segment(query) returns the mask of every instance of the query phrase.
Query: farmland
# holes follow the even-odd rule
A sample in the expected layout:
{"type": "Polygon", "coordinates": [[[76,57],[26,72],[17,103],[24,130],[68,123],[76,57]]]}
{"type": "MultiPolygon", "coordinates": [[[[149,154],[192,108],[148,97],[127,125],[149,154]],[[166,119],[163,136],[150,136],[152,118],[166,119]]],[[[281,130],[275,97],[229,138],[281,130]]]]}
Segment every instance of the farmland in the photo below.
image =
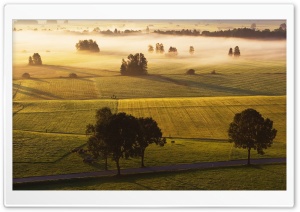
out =
{"type": "MultiPolygon", "coordinates": [[[[110,100],[88,100],[82,101],[72,100],[68,101],[58,100],[17,102],[23,105],[23,109],[14,115],[14,156],[14,177],[21,177],[35,175],[43,175],[94,171],[104,169],[104,161],[100,160],[96,165],[88,165],[84,163],[79,155],[69,153],[74,148],[86,145],[85,126],[90,123],[94,123],[95,110],[99,107],[109,106],[113,112],[125,112],[138,117],[153,117],[158,123],[165,137],[169,137],[167,145],[163,147],[152,145],[146,152],[146,165],[152,166],[211,161],[220,161],[247,158],[246,150],[233,148],[233,144],[227,142],[227,132],[228,126],[235,113],[249,107],[257,109],[265,116],[274,120],[274,127],[279,131],[272,147],[266,151],[266,155],[260,156],[254,153],[252,157],[284,157],[286,153],[285,104],[286,96],[265,97],[256,96],[252,97],[220,97],[186,98],[169,98],[110,100]],[[175,140],[174,145],[169,142],[175,140]],[[41,144],[49,145],[49,148],[41,144]],[[27,120],[36,120],[32,122],[27,120]],[[167,159],[164,155],[168,155],[167,159]]],[[[129,160],[122,160],[122,168],[139,167],[139,159],[134,158],[129,160]]],[[[114,163],[110,160],[109,167],[114,168],[114,163]]]]}
{"type": "MultiPolygon", "coordinates": [[[[121,35],[113,37],[90,34],[89,39],[94,39],[99,45],[100,53],[81,53],[75,51],[75,44],[80,39],[87,39],[85,34],[56,32],[30,32],[26,30],[14,32],[13,83],[12,97],[13,101],[13,178],[98,171],[104,169],[104,162],[101,158],[90,164],[82,162],[86,154],[73,153],[72,150],[79,148],[87,149],[86,125],[95,123],[95,111],[103,107],[109,107],[113,113],[125,112],[136,117],[151,117],[157,122],[167,142],[163,148],[152,143],[145,151],[145,166],[162,166],[176,164],[235,160],[248,158],[246,149],[234,148],[234,144],[228,142],[228,128],[235,114],[251,107],[260,112],[264,118],[270,118],[274,123],[274,128],[278,131],[271,147],[265,150],[265,155],[259,155],[252,149],[251,158],[273,158],[286,157],[286,148],[288,144],[286,138],[287,85],[285,40],[250,40],[238,38],[213,38],[143,34],[126,37],[126,43],[121,35]],[[125,76],[120,74],[121,61],[129,55],[142,52],[148,60],[148,74],[140,76],[125,76]],[[163,42],[166,50],[175,45],[179,52],[178,57],[169,57],[164,54],[151,53],[147,51],[149,44],[153,44],[163,42]],[[28,57],[35,52],[41,53],[43,66],[28,66],[28,57]],[[240,45],[241,53],[240,58],[228,57],[228,48],[240,45]],[[195,52],[192,56],[188,50],[190,45],[195,46],[195,52]],[[50,45],[41,40],[50,39],[56,45],[50,45]],[[190,69],[196,70],[194,75],[185,74],[190,69]],[[38,38],[34,46],[29,38],[38,38]],[[30,78],[21,77],[25,73],[30,73],[30,78]],[[68,77],[72,73],[77,74],[75,78],[68,77]]],[[[45,185],[44,189],[137,189],[188,190],[199,189],[203,190],[250,189],[280,190],[285,189],[285,164],[248,167],[238,167],[180,172],[130,176],[119,180],[114,178],[104,178],[101,183],[96,179],[89,179],[86,183],[69,181],[63,186],[58,184],[45,185]],[[236,180],[246,175],[259,184],[233,184],[229,182],[234,175],[236,180]],[[278,173],[281,177],[277,178],[274,173],[278,173]],[[159,186],[154,181],[162,182],[159,186]],[[276,185],[270,185],[273,180],[276,185]],[[224,185],[223,180],[229,181],[224,185]]],[[[133,157],[128,159],[122,158],[120,164],[122,169],[140,167],[140,158],[133,157]]],[[[115,162],[108,159],[108,169],[115,169],[115,162]]]]}

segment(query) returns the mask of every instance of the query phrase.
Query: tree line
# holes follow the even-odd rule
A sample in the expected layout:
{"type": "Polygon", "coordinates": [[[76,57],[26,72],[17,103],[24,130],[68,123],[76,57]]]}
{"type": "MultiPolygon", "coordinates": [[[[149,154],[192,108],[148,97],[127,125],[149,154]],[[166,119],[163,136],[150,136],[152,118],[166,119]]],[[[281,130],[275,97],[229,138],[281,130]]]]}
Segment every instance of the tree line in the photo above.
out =
{"type": "Polygon", "coordinates": [[[108,170],[107,161],[110,157],[115,163],[120,176],[120,158],[141,157],[141,167],[145,167],[144,161],[145,151],[148,146],[154,143],[157,145],[162,146],[166,143],[166,139],[162,137],[161,129],[158,126],[156,121],[151,118],[137,118],[131,115],[124,113],[119,113],[113,114],[108,107],[100,108],[96,113],[96,123],[87,125],[86,130],[86,134],[89,135],[88,142],[88,149],[96,159],[101,158],[105,160],[105,170],[108,170]]]}
{"type": "Polygon", "coordinates": [[[186,29],[178,30],[168,30],[164,31],[160,30],[155,30],[154,33],[170,35],[178,35],[197,36],[201,36],[222,37],[230,37],[251,38],[274,38],[285,39],[286,37],[286,29],[282,23],[279,28],[272,31],[270,29],[258,30],[254,29],[256,28],[236,28],[227,30],[223,30],[215,31],[211,32],[206,30],[201,32],[196,30],[197,29],[191,30],[186,29]]]}

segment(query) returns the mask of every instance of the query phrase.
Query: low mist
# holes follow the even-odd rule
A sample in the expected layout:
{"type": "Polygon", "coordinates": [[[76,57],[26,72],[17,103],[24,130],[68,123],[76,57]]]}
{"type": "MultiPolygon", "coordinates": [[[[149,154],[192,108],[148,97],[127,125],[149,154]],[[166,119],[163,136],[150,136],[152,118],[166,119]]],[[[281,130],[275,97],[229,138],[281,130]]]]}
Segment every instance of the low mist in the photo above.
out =
{"type": "Polygon", "coordinates": [[[13,38],[14,65],[28,64],[28,57],[37,51],[41,56],[44,64],[73,66],[81,62],[85,65],[102,63],[106,66],[119,67],[122,58],[126,58],[129,54],[144,53],[149,62],[161,61],[162,59],[170,61],[175,60],[186,63],[216,64],[226,62],[233,59],[228,56],[229,48],[233,48],[239,46],[241,54],[240,60],[285,60],[286,54],[286,40],[262,40],[234,38],[202,37],[161,35],[152,33],[150,34],[111,36],[95,35],[97,34],[77,34],[65,32],[59,32],[49,31],[45,32],[37,31],[19,31],[14,33],[13,38]],[[79,41],[79,40],[92,39],[96,41],[100,49],[100,53],[86,54],[78,53],[74,45],[79,41]],[[152,45],[155,49],[155,43],[163,43],[166,54],[170,46],[178,48],[178,56],[175,58],[170,58],[162,54],[148,53],[148,45],[152,45]],[[189,49],[190,45],[194,47],[195,53],[190,56],[189,49]]]}

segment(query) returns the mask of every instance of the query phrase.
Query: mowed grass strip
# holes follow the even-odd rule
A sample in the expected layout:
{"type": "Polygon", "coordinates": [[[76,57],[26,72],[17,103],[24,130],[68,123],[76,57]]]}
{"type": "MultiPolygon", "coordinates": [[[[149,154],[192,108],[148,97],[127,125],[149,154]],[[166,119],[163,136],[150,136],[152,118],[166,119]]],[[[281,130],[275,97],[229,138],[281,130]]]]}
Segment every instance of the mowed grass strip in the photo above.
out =
{"type": "Polygon", "coordinates": [[[176,171],[172,172],[130,175],[121,177],[109,177],[85,179],[69,180],[53,182],[38,183],[34,184],[14,185],[13,189],[16,190],[286,190],[286,164],[275,164],[273,165],[259,165],[219,168],[200,170],[176,171]]]}
{"type": "Polygon", "coordinates": [[[196,98],[168,98],[146,99],[135,99],[119,100],[118,107],[118,112],[125,112],[134,116],[141,117],[151,117],[158,122],[159,127],[162,128],[163,136],[168,137],[193,138],[198,138],[227,139],[228,136],[227,132],[230,122],[232,122],[235,114],[249,108],[257,109],[265,118],[269,118],[274,121],[274,126],[278,131],[275,142],[285,142],[286,136],[286,96],[273,96],[269,97],[261,96],[254,96],[252,97],[218,97],[196,98]]]}
{"type": "Polygon", "coordinates": [[[58,134],[39,133],[18,131],[14,130],[13,133],[13,163],[47,163],[54,162],[60,159],[68,154],[74,148],[81,146],[87,142],[85,136],[74,136],[58,134]]]}
{"type": "Polygon", "coordinates": [[[53,100],[49,101],[47,100],[45,101],[36,101],[16,102],[16,111],[20,104],[24,107],[24,108],[14,115],[13,120],[13,129],[18,130],[34,131],[39,132],[56,133],[85,134],[86,124],[92,124],[95,122],[95,118],[96,110],[103,107],[109,107],[113,113],[117,112],[117,100],[89,100],[83,101],[73,100],[67,101],[53,100]]]}
{"type": "Polygon", "coordinates": [[[13,85],[14,93],[14,101],[35,100],[54,100],[77,99],[95,99],[99,98],[99,93],[96,87],[93,79],[77,78],[75,79],[67,78],[65,79],[35,79],[19,80],[15,80],[13,85]]]}

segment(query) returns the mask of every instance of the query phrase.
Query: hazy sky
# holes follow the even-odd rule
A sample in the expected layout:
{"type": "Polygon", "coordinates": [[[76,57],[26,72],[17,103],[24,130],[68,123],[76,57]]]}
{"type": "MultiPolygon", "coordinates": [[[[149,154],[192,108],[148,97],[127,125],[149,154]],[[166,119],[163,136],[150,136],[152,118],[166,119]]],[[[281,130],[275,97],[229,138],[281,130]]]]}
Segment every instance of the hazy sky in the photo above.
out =
{"type": "MultiPolygon", "coordinates": [[[[64,27],[71,30],[81,30],[83,29],[91,31],[96,27],[98,27],[102,30],[113,30],[116,28],[120,30],[130,29],[137,30],[145,30],[147,26],[152,30],[156,30],[158,29],[162,30],[181,29],[196,29],[201,31],[206,30],[212,31],[246,27],[250,28],[250,26],[254,23],[256,24],[256,28],[260,30],[264,29],[268,29],[273,30],[279,27],[281,23],[286,23],[286,20],[88,20],[68,20],[68,23],[64,23],[65,20],[57,20],[57,24],[47,24],[47,20],[38,20],[38,25],[32,26],[24,26],[29,27],[64,27]]],[[[16,24],[21,22],[16,22],[15,26],[19,27],[22,25],[16,24]]]]}

